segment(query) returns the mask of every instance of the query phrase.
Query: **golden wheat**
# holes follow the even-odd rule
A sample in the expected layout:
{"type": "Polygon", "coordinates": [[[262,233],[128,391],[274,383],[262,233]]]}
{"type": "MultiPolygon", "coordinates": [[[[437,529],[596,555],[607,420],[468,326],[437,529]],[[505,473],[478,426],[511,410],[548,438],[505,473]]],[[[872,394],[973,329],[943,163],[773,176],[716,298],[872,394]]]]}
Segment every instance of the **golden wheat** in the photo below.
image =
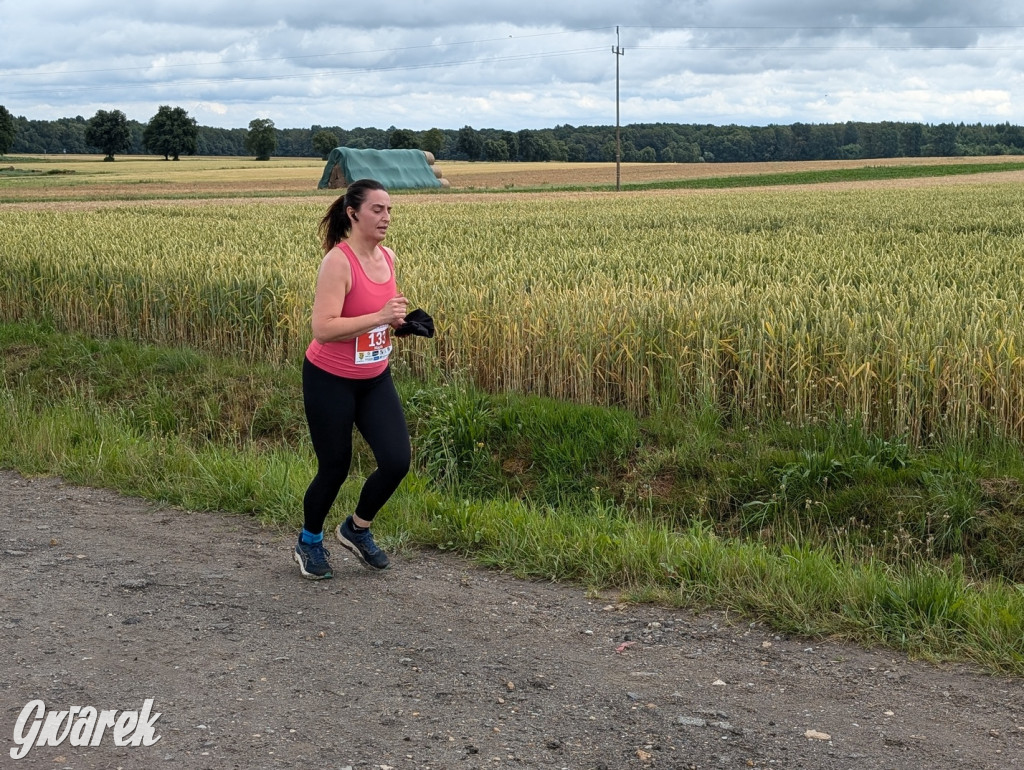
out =
{"type": "MultiPolygon", "coordinates": [[[[839,413],[860,416],[870,428],[902,433],[915,442],[933,433],[965,434],[991,424],[1007,435],[1024,437],[1024,360],[1021,356],[1024,193],[1012,185],[879,191],[595,195],[552,199],[521,196],[455,203],[442,196],[397,200],[389,244],[398,251],[400,284],[411,301],[436,316],[438,337],[401,344],[401,355],[417,372],[430,367],[461,370],[491,391],[513,390],[601,404],[621,404],[641,411],[710,399],[744,419],[782,415],[800,424],[839,413]]],[[[64,329],[178,344],[281,360],[298,359],[308,339],[308,313],[319,257],[314,230],[324,205],[257,203],[61,212],[6,211],[1,231],[0,320],[45,318],[64,329]]]]}

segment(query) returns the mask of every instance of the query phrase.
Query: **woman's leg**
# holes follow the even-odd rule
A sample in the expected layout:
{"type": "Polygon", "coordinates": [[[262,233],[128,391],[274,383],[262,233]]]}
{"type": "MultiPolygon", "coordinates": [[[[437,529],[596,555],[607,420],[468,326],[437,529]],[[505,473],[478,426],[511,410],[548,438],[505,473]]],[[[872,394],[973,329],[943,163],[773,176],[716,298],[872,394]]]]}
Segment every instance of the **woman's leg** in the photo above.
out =
{"type": "Polygon", "coordinates": [[[409,434],[403,408],[388,369],[359,400],[354,422],[373,452],[377,466],[364,483],[355,512],[356,516],[367,523],[371,522],[395,491],[409,470],[411,462],[411,448],[409,434]]]}
{"type": "Polygon", "coordinates": [[[318,462],[317,472],[306,492],[304,499],[304,529],[311,533],[322,533],[324,523],[350,469],[352,450],[352,430],[355,418],[356,404],[354,390],[349,381],[321,370],[306,360],[303,365],[303,394],[305,411],[312,443],[318,462]]]}

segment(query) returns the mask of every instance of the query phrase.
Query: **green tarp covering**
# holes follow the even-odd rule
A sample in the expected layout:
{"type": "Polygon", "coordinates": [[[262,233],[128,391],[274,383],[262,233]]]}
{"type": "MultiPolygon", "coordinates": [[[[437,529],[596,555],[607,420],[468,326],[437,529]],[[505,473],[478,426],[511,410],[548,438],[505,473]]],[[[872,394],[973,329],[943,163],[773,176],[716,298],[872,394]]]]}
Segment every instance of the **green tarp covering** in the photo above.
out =
{"type": "Polygon", "coordinates": [[[416,149],[397,149],[381,150],[338,147],[330,152],[318,189],[329,188],[332,173],[337,165],[343,178],[341,186],[365,178],[375,179],[389,189],[410,188],[439,188],[443,185],[435,174],[423,151],[416,149]]]}

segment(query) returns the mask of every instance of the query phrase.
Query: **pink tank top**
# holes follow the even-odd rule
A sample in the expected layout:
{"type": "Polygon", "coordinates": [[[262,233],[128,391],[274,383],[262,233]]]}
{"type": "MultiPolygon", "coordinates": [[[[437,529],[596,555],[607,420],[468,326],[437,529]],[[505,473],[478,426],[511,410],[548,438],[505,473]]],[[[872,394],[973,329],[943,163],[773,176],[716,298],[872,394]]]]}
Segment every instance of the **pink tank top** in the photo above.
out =
{"type": "MultiPolygon", "coordinates": [[[[307,349],[306,356],[312,364],[332,374],[351,379],[368,379],[383,373],[388,366],[388,359],[392,349],[390,326],[386,324],[360,335],[355,339],[323,343],[313,339],[307,349]]],[[[383,283],[374,282],[366,275],[358,258],[347,243],[341,243],[340,248],[350,263],[351,287],[344,299],[341,316],[349,318],[378,312],[397,293],[393,261],[387,248],[379,247],[385,256],[390,272],[389,278],[383,283]]]]}

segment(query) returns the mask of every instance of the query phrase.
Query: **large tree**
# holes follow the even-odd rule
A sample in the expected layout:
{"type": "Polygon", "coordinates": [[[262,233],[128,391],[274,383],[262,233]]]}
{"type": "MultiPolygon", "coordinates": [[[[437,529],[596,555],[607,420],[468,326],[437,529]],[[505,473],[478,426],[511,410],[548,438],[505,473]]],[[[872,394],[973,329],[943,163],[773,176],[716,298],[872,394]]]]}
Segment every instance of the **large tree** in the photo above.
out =
{"type": "Polygon", "coordinates": [[[458,130],[457,138],[456,150],[461,153],[467,156],[470,161],[480,160],[483,152],[483,140],[477,130],[468,125],[458,130]]]}
{"type": "Polygon", "coordinates": [[[312,137],[312,144],[314,151],[321,155],[323,159],[327,159],[332,150],[339,146],[339,140],[333,132],[323,129],[316,132],[312,137]]]}
{"type": "Polygon", "coordinates": [[[509,150],[507,145],[502,139],[485,139],[483,149],[484,157],[487,161],[498,162],[509,161],[509,150]]]}
{"type": "Polygon", "coordinates": [[[409,129],[404,129],[394,128],[389,135],[389,148],[394,149],[419,149],[419,141],[416,133],[409,129]]]}
{"type": "Polygon", "coordinates": [[[255,155],[257,160],[269,160],[271,153],[276,149],[277,143],[275,125],[271,119],[253,119],[249,125],[245,143],[246,150],[255,155]]]}
{"type": "Polygon", "coordinates": [[[519,157],[520,151],[519,142],[519,138],[517,134],[510,131],[505,131],[501,133],[500,137],[505,143],[508,149],[509,155],[509,160],[516,161],[519,157]]]}
{"type": "Polygon", "coordinates": [[[131,148],[131,133],[126,115],[120,110],[105,111],[100,109],[87,123],[85,131],[85,139],[88,144],[101,150],[106,154],[105,161],[114,161],[114,153],[122,153],[131,148]]]}
{"type": "Polygon", "coordinates": [[[424,151],[429,152],[436,157],[440,155],[445,146],[445,136],[441,129],[435,127],[430,129],[423,134],[421,147],[424,151]]]}
{"type": "Polygon", "coordinates": [[[944,157],[949,157],[959,155],[958,140],[958,129],[956,125],[952,123],[942,123],[934,127],[931,132],[931,141],[927,148],[930,155],[944,157]]]}
{"type": "Polygon", "coordinates": [[[519,159],[528,162],[547,161],[551,159],[550,148],[539,133],[531,130],[522,130],[518,132],[519,152],[519,159]]]}
{"type": "Polygon", "coordinates": [[[0,155],[6,154],[10,149],[13,144],[16,133],[16,127],[14,119],[8,110],[4,106],[0,105],[0,155]]]}
{"type": "Polygon", "coordinates": [[[194,155],[197,151],[198,130],[196,120],[188,116],[183,107],[159,106],[158,111],[149,122],[143,132],[143,140],[146,147],[153,153],[163,155],[165,159],[179,160],[180,154],[194,155]]]}

